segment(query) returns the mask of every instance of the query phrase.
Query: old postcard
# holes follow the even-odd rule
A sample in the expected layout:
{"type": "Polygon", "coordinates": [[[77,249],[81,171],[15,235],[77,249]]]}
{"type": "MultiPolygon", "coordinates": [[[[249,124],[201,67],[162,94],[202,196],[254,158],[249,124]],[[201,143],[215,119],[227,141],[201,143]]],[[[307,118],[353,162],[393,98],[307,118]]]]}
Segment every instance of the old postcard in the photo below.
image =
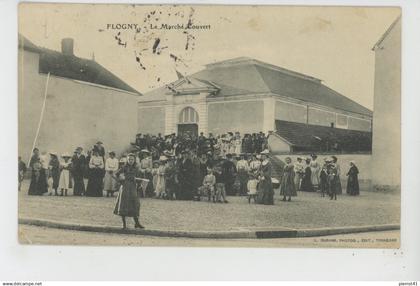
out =
{"type": "Polygon", "coordinates": [[[371,248],[400,248],[400,168],[401,10],[397,7],[343,7],[191,5],[136,5],[21,3],[19,7],[18,65],[19,163],[19,242],[25,244],[284,247],[371,248]]]}

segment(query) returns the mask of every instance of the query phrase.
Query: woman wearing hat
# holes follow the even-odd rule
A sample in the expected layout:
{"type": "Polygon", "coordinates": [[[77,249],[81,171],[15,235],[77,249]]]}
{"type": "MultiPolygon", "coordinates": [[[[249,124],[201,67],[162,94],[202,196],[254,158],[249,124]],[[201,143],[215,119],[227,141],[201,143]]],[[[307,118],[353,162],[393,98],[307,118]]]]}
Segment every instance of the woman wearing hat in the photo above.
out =
{"type": "Polygon", "coordinates": [[[136,178],[139,174],[139,173],[134,154],[130,153],[127,158],[127,163],[118,171],[116,173],[117,178],[119,179],[122,186],[119,191],[116,204],[114,210],[114,214],[121,216],[124,230],[126,227],[126,217],[133,217],[135,224],[135,228],[145,228],[139,223],[140,205],[140,201],[139,196],[137,191],[136,178]]]}
{"type": "Polygon", "coordinates": [[[102,190],[103,180],[104,162],[102,156],[99,155],[98,150],[94,149],[91,156],[89,163],[89,176],[85,195],[91,197],[99,197],[103,196],[102,190]]]}
{"type": "Polygon", "coordinates": [[[63,196],[63,193],[66,197],[68,193],[68,189],[70,189],[70,173],[71,163],[70,159],[71,157],[68,153],[64,153],[61,157],[62,157],[64,161],[60,163],[60,170],[61,170],[58,189],[59,187],[60,191],[60,195],[63,196]]]}
{"type": "Polygon", "coordinates": [[[283,195],[283,201],[286,201],[286,197],[288,196],[288,201],[291,201],[291,196],[295,196],[297,195],[295,187],[294,176],[295,178],[294,166],[290,157],[288,157],[284,160],[286,161],[286,165],[284,166],[282,179],[281,180],[280,190],[280,194],[283,195]]]}
{"type": "Polygon", "coordinates": [[[240,189],[239,194],[242,195],[246,195],[247,193],[248,174],[249,170],[249,165],[247,160],[246,159],[245,154],[240,154],[240,159],[237,163],[236,165],[238,173],[238,177],[240,184],[240,189]]]}
{"type": "Polygon", "coordinates": [[[350,168],[347,174],[348,178],[347,185],[347,191],[346,189],[347,194],[354,196],[359,195],[359,186],[358,177],[359,171],[354,161],[350,161],[350,168]]]}
{"type": "Polygon", "coordinates": [[[319,178],[321,167],[317,160],[317,155],[313,154],[311,154],[311,157],[312,159],[310,163],[311,173],[311,180],[313,187],[315,191],[319,188],[319,178]]]}
{"type": "Polygon", "coordinates": [[[267,149],[261,152],[261,159],[262,161],[260,169],[260,180],[258,186],[258,202],[261,204],[269,205],[273,205],[274,203],[274,193],[271,178],[272,171],[272,167],[271,163],[268,158],[269,151],[267,149]]]}
{"type": "Polygon", "coordinates": [[[311,161],[311,158],[306,158],[305,163],[306,161],[305,172],[303,178],[301,182],[300,191],[310,192],[314,192],[314,190],[311,179],[312,178],[312,174],[310,165],[311,161]]]}
{"type": "Polygon", "coordinates": [[[109,158],[107,158],[105,164],[105,168],[104,187],[104,191],[106,191],[106,195],[107,197],[111,196],[112,197],[115,191],[116,193],[118,185],[118,184],[117,180],[115,176],[116,171],[119,169],[119,162],[117,158],[115,158],[115,152],[111,151],[109,153],[109,158]]]}
{"type": "Polygon", "coordinates": [[[156,197],[159,198],[165,198],[166,196],[166,179],[165,181],[166,167],[167,157],[163,155],[159,158],[158,166],[156,170],[156,182],[155,189],[156,197]]]}
{"type": "Polygon", "coordinates": [[[336,194],[342,194],[342,188],[340,176],[341,174],[341,168],[339,164],[338,163],[338,158],[335,156],[331,156],[332,164],[334,164],[337,171],[337,176],[336,185],[336,191],[335,189],[336,194]]]}
{"type": "Polygon", "coordinates": [[[152,172],[153,168],[153,160],[151,154],[147,149],[144,149],[140,151],[143,157],[143,158],[140,163],[140,165],[141,177],[146,179],[150,181],[145,191],[145,195],[148,197],[153,197],[154,191],[152,182],[153,180],[153,176],[152,172]]]}
{"type": "Polygon", "coordinates": [[[38,148],[34,148],[33,152],[33,156],[32,156],[30,161],[29,166],[32,170],[31,180],[28,192],[28,195],[43,195],[43,194],[48,192],[48,186],[47,182],[46,173],[42,166],[39,153],[39,149],[38,148]]]}
{"type": "MultiPolygon", "coordinates": [[[[50,171],[49,173],[52,180],[52,184],[51,187],[54,191],[54,195],[58,195],[57,191],[59,186],[60,172],[60,163],[58,159],[57,153],[53,152],[50,152],[50,158],[49,167],[50,171]]],[[[52,195],[52,192],[49,194],[52,195]]]]}

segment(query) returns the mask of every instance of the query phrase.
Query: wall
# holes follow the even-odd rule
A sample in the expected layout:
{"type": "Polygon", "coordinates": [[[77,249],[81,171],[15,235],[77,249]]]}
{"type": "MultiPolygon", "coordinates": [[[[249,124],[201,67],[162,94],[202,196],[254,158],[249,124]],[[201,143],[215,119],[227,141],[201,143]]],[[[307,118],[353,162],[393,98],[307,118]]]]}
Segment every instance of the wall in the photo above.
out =
{"type": "Polygon", "coordinates": [[[270,152],[277,154],[282,153],[290,153],[291,151],[290,145],[274,133],[269,136],[268,141],[270,152]]]}
{"type": "MultiPolygon", "coordinates": [[[[372,155],[368,154],[333,154],[338,158],[338,162],[340,166],[341,170],[341,175],[340,177],[343,189],[343,191],[346,187],[347,182],[347,178],[346,174],[349,169],[349,165],[350,161],[354,160],[359,170],[359,183],[360,181],[362,191],[365,190],[370,190],[370,184],[372,177],[372,155]]],[[[297,161],[297,157],[309,157],[310,153],[305,155],[277,155],[275,156],[284,162],[286,157],[290,157],[293,163],[297,161]]],[[[331,156],[332,155],[318,155],[318,159],[319,163],[323,163],[323,158],[331,156]]]]}
{"type": "Polygon", "coordinates": [[[373,183],[376,185],[387,185],[396,186],[400,185],[401,159],[401,145],[400,141],[401,131],[401,56],[401,22],[399,20],[379,47],[375,51],[375,70],[374,93],[373,143],[373,183]]]}
{"type": "Polygon", "coordinates": [[[348,128],[354,130],[367,131],[371,131],[372,125],[371,121],[360,119],[353,117],[349,116],[351,117],[348,117],[348,128]]]}
{"type": "Polygon", "coordinates": [[[263,100],[256,100],[252,101],[219,102],[221,103],[212,102],[208,104],[208,131],[214,134],[220,134],[231,131],[233,132],[238,131],[242,134],[247,133],[259,132],[263,130],[264,114],[264,104],[263,100]]]}
{"type": "Polygon", "coordinates": [[[278,120],[290,121],[294,122],[305,123],[307,122],[307,110],[306,106],[302,105],[295,104],[283,102],[284,101],[276,101],[275,106],[275,119],[278,120]]]}
{"type": "Polygon", "coordinates": [[[147,133],[155,135],[159,133],[165,134],[165,106],[159,107],[143,107],[138,109],[137,133],[141,133],[145,134],[147,133]]]}
{"type": "Polygon", "coordinates": [[[275,105],[275,119],[301,123],[307,123],[315,125],[326,126],[330,127],[333,122],[335,127],[339,128],[363,131],[371,131],[371,121],[365,118],[367,116],[362,116],[347,112],[333,109],[329,109],[321,107],[315,107],[310,104],[296,103],[292,103],[276,100],[275,105]]]}
{"type": "MultiPolygon", "coordinates": [[[[118,153],[126,149],[134,138],[137,128],[137,96],[127,92],[58,77],[50,76],[45,110],[36,146],[42,151],[55,151],[60,154],[64,152],[72,152],[78,146],[88,149],[98,140],[102,140],[107,150],[113,150],[118,153]]],[[[26,162],[31,154],[32,146],[39,120],[44,97],[45,85],[48,76],[38,73],[38,55],[19,50],[19,94],[18,98],[19,116],[19,153],[26,162]]]]}

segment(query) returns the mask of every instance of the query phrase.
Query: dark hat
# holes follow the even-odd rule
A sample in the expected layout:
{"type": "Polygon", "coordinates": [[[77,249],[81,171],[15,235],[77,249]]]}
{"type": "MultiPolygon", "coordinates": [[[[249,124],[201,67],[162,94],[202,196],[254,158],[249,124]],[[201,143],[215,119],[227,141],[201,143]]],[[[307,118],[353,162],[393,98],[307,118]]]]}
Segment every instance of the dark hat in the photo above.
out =
{"type": "Polygon", "coordinates": [[[96,145],[97,144],[104,144],[100,141],[97,141],[96,145]]]}

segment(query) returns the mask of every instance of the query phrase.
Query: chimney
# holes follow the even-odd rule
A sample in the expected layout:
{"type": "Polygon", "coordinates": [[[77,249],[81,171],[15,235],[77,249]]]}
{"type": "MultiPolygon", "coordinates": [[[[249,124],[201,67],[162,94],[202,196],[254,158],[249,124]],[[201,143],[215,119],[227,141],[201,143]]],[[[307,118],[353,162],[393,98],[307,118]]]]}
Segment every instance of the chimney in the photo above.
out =
{"type": "Polygon", "coordinates": [[[63,38],[61,42],[61,49],[63,54],[68,55],[74,55],[73,50],[74,40],[71,38],[63,38]]]}

